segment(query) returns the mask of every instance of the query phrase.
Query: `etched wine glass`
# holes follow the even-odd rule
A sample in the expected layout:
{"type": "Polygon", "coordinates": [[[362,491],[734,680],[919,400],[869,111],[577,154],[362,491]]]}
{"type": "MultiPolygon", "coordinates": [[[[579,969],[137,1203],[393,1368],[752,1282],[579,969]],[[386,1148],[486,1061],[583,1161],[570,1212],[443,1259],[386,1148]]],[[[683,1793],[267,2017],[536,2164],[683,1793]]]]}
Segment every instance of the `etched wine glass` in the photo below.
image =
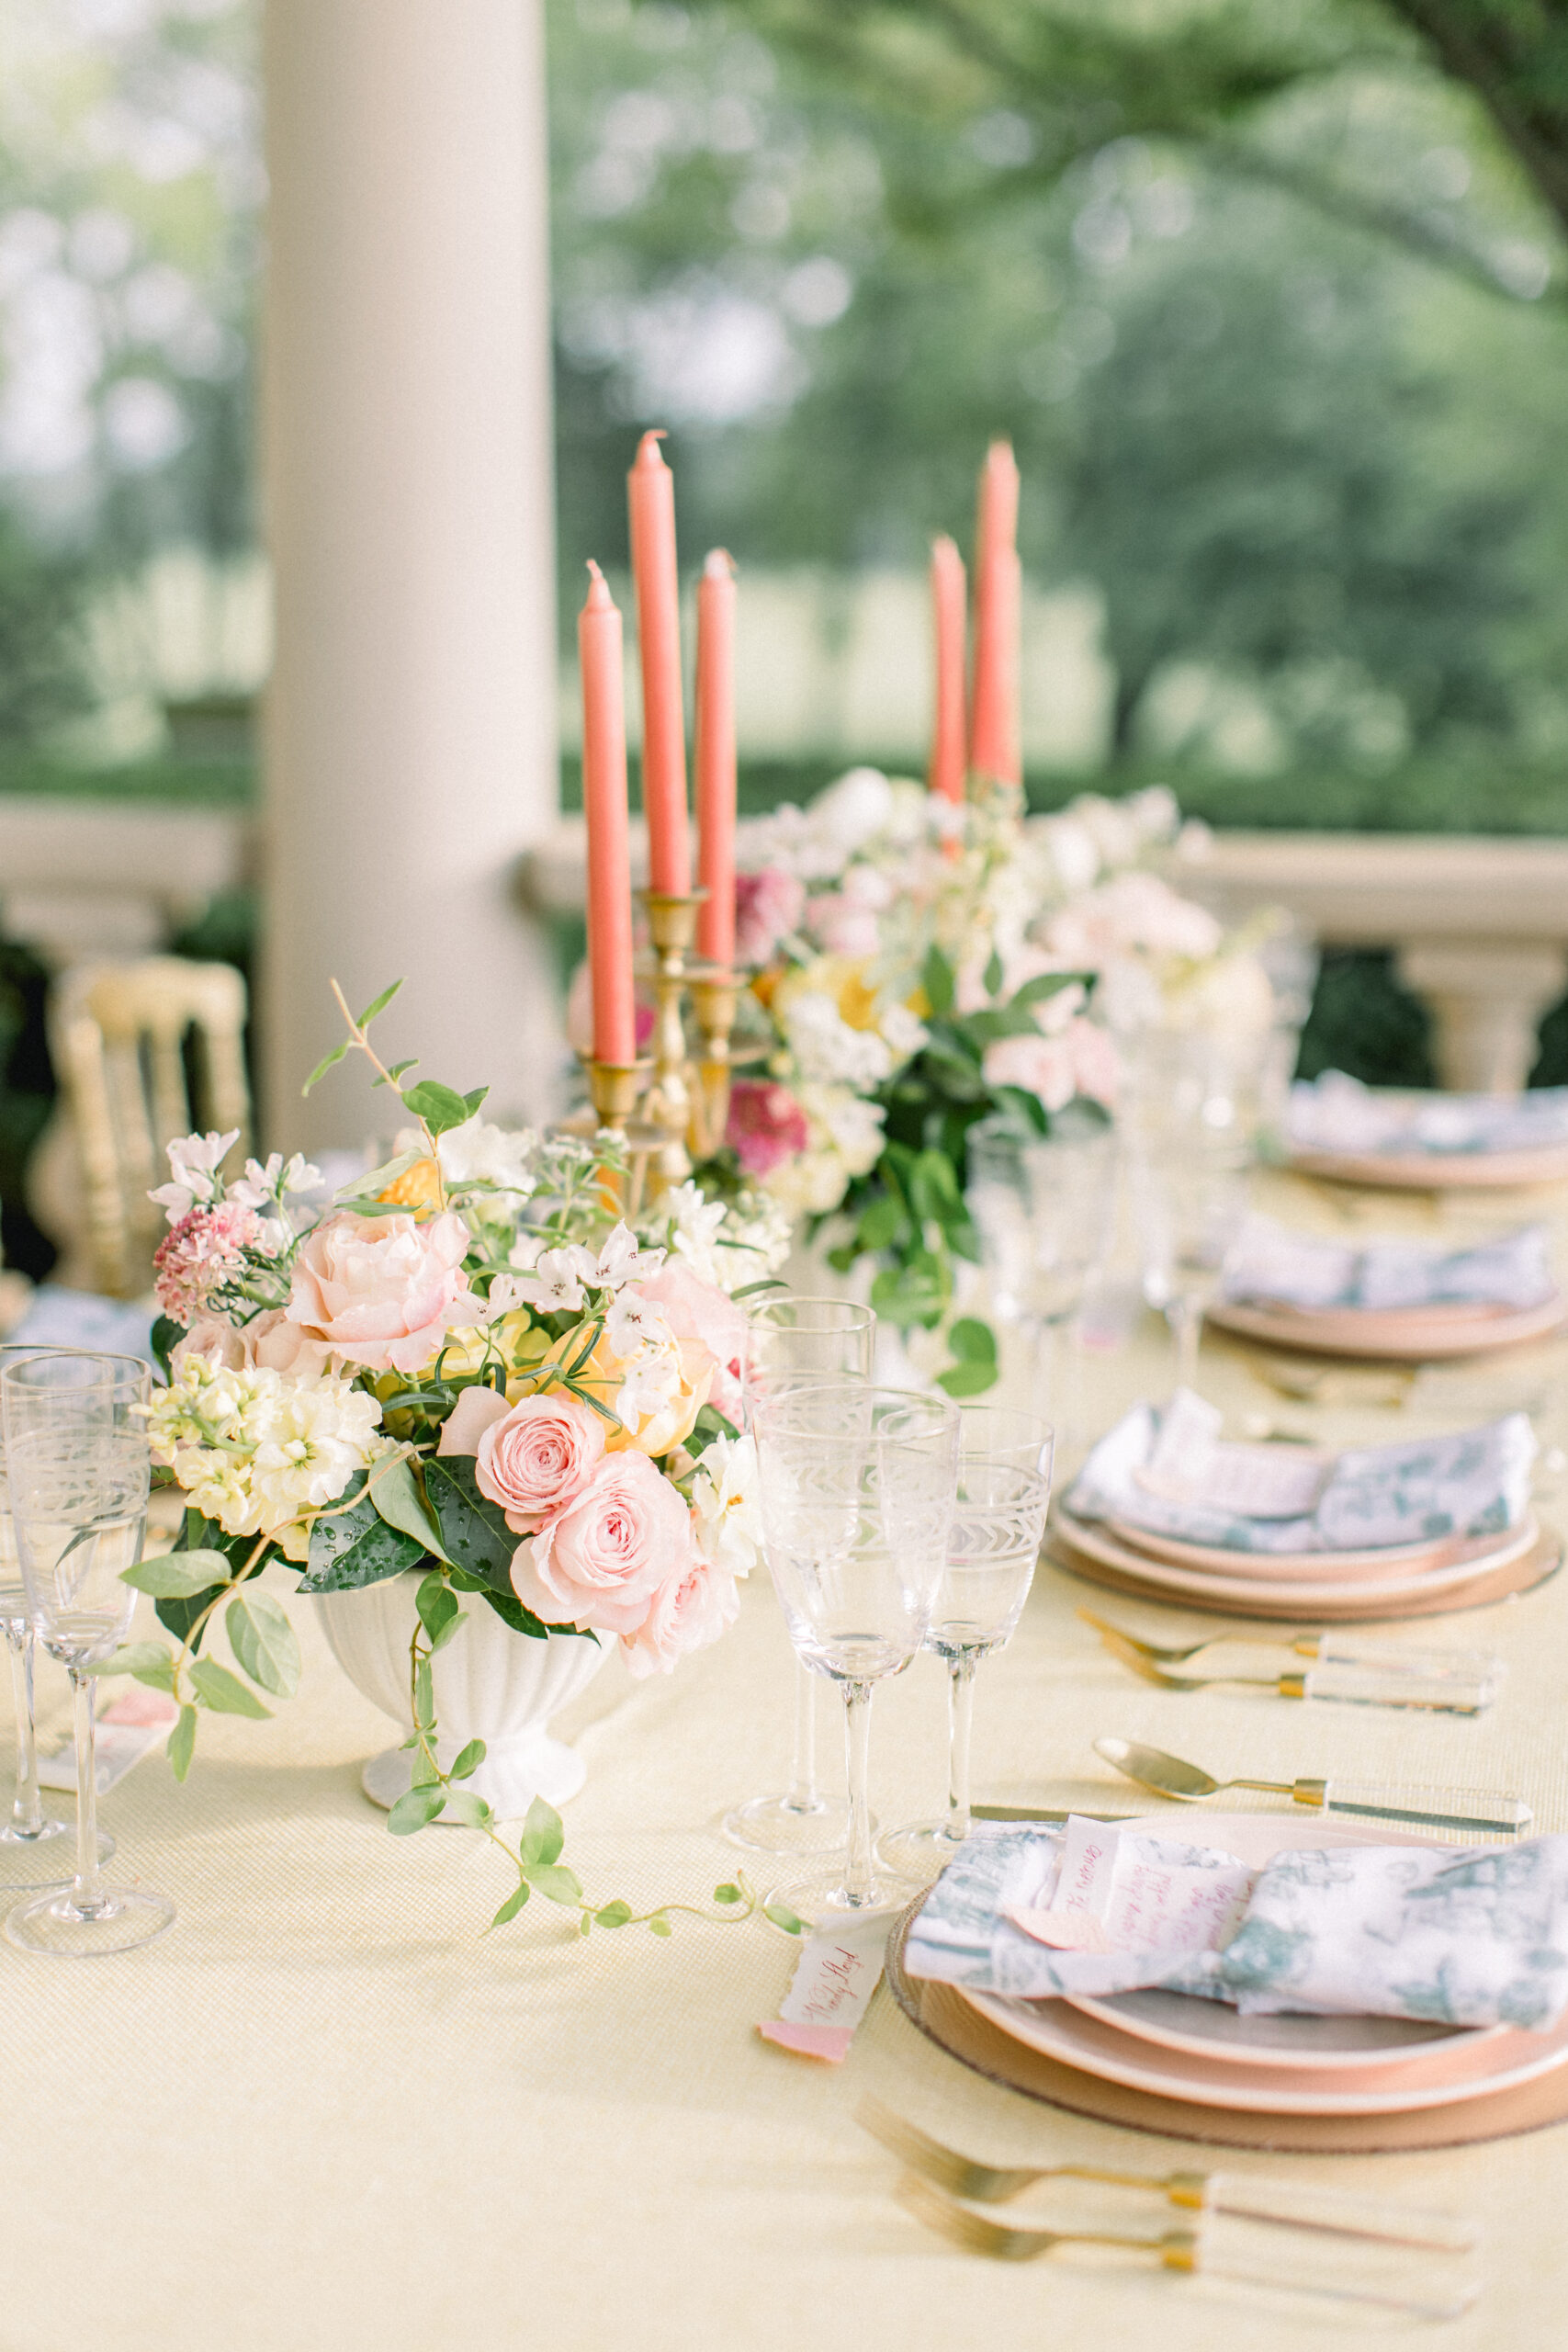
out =
{"type": "MultiPolygon", "coordinates": [[[[44,1810],[39,1779],[34,1691],[36,1638],[20,1575],[6,1478],[4,1442],[0,1437],[0,1627],[9,1657],[15,1711],[17,1752],[14,1792],[8,1819],[0,1827],[0,1891],[13,1894],[69,1884],[72,1823],[44,1810]]],[[[0,1366],[39,1351],[17,1342],[0,1347],[0,1366]]],[[[115,1851],[113,1838],[99,1832],[99,1860],[107,1860],[115,1851]]]]}
{"type": "Polygon", "coordinates": [[[878,1857],[895,1870],[923,1880],[936,1876],[971,1833],[971,1743],[975,1679],[980,1659],[1010,1642],[1027,1597],[1043,1536],[1050,1492],[1054,1433],[1039,1417],[1005,1409],[968,1408],[963,1416],[956,1495],[942,1578],[923,1645],[943,1658],[948,1670],[949,1792],[945,1816],[890,1830],[878,1841],[878,1857]]]}
{"type": "MultiPolygon", "coordinates": [[[[856,1302],[785,1294],[761,1302],[750,1311],[743,1379],[744,1411],[750,1427],[754,1399],[824,1380],[870,1379],[876,1318],[872,1309],[856,1302]]],[[[846,1804],[822,1794],[817,1770],[817,1679],[795,1659],[794,1748],[790,1784],[784,1793],[753,1798],[732,1808],[724,1817],[724,1833],[732,1842],[757,1850],[808,1853],[835,1851],[843,1846],[850,1821],[846,1804]]]]}
{"type": "Polygon", "coordinates": [[[1101,1125],[1029,1139],[1005,1128],[979,1125],[968,1136],[967,1204],[981,1238],[982,1260],[988,1275],[993,1313],[1024,1331],[1031,1348],[1031,1395],[1042,1408],[1060,1419],[1063,1340],[1108,1250],[1115,1196],[1117,1144],[1113,1132],[1101,1125]]]}
{"type": "Polygon", "coordinates": [[[868,1800],[869,1712],[874,1685],[907,1668],[925,1638],[942,1581],[958,1469],[959,1414],[951,1401],[857,1382],[805,1386],[758,1399],[753,1405],[764,1550],[797,1655],[811,1670],[838,1683],[844,1701],[850,1817],[848,1848],[836,1865],[773,1890],[769,1899],[818,1927],[897,1907],[915,1891],[915,1883],[879,1866],[874,1855],[868,1800]]]}
{"type": "Polygon", "coordinates": [[[163,1931],[175,1917],[172,1903],[144,1888],[111,1887],[103,1879],[97,1842],[93,1667],[109,1657],[128,1634],[137,1593],[121,1577],[141,1556],[150,1479],[150,1451],[145,1415],[150,1385],[149,1367],[135,1359],[79,1351],[47,1351],[0,1368],[0,1418],[21,1578],[34,1631],[71,1677],[74,1704],[77,1797],[77,1868],[70,1887],[25,1900],[6,1918],[6,1936],[20,1949],[69,1958],[131,1949],[163,1931]]]}

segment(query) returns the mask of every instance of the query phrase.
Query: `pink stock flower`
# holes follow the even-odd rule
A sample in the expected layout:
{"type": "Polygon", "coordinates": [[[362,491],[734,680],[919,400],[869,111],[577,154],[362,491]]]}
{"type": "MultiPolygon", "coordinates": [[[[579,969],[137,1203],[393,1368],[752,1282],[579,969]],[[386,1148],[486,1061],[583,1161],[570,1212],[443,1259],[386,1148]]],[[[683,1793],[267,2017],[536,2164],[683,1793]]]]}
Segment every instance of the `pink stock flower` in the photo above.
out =
{"type": "Polygon", "coordinates": [[[1207,910],[1181,897],[1157,876],[1137,871],[1123,873],[1088,893],[1053,917],[1047,928],[1046,944],[1070,967],[1098,970],[1116,957],[1139,953],[1200,961],[1215,954],[1223,935],[1221,924],[1207,910]]]}
{"type": "Polygon", "coordinates": [[[736,958],[740,964],[765,965],[772,960],[779,944],[799,928],[806,904],[805,888],[796,876],[781,868],[768,867],[759,872],[736,876],[736,958]]]}
{"type": "Polygon", "coordinates": [[[478,1439],[475,1477],[479,1490],[504,1510],[508,1526],[518,1534],[534,1534],[547,1518],[576,1499],[589,1481],[605,1452],[605,1423],[588,1407],[572,1396],[548,1392],[527,1396],[484,1430],[478,1439]]]}
{"type": "Polygon", "coordinates": [[[254,1211],[236,1204],[220,1202],[214,1205],[192,1207],[175,1226],[154,1254],[155,1294],[163,1313],[187,1329],[197,1320],[213,1291],[243,1272],[243,1249],[257,1246],[262,1238],[262,1223],[254,1211]]]}
{"type": "Polygon", "coordinates": [[[874,909],[858,901],[845,891],[824,894],[811,902],[810,927],[820,944],[829,954],[862,957],[875,955],[879,942],[877,914],[874,909]]]}
{"type": "Polygon", "coordinates": [[[677,1342],[697,1342],[713,1360],[715,1371],[707,1399],[732,1423],[739,1424],[742,1367],[748,1325],[745,1312],[729,1296],[678,1261],[670,1261],[657,1273],[635,1285],[640,1296],[659,1305],[677,1342]]]}
{"type": "Polygon", "coordinates": [[[1116,1047],[1111,1035],[1089,1021],[1081,1019],[1073,1022],[1064,1039],[1071,1046],[1077,1093],[1109,1107],[1116,1102],[1121,1072],[1116,1047]]]}
{"type": "Polygon", "coordinates": [[[687,1577],[694,1552],[689,1510],[679,1492],[643,1453],[629,1449],[604,1456],[581,1492],[519,1547],[512,1565],[512,1584],[521,1602],[547,1623],[570,1623],[584,1630],[634,1636],[642,1629],[659,1595],[687,1577]]]}
{"type": "Polygon", "coordinates": [[[1077,1091],[1074,1053],[1066,1039],[1035,1034],[996,1039],[986,1048],[982,1067],[986,1084],[994,1088],[1015,1087],[1035,1095],[1049,1112],[1065,1107],[1077,1091]]]}
{"type": "Polygon", "coordinates": [[[718,1639],[739,1613],[739,1593],[736,1578],[696,1556],[682,1577],[667,1585],[656,1596],[640,1629],[621,1638],[628,1669],[635,1679],[672,1671],[682,1657],[718,1639]]]}
{"type": "Polygon", "coordinates": [[[414,1374],[431,1361],[452,1326],[476,1322],[481,1311],[462,1268],[469,1237],[461,1216],[448,1212],[423,1224],[402,1214],[372,1218],[344,1212],[322,1221],[304,1242],[296,1263],[286,1320],[331,1353],[372,1370],[414,1374]]]}
{"type": "Polygon", "coordinates": [[[732,1087],[726,1140],[734,1148],[746,1173],[764,1177],[784,1159],[807,1150],[810,1134],[805,1113],[788,1088],[768,1081],[737,1080],[732,1087]]]}

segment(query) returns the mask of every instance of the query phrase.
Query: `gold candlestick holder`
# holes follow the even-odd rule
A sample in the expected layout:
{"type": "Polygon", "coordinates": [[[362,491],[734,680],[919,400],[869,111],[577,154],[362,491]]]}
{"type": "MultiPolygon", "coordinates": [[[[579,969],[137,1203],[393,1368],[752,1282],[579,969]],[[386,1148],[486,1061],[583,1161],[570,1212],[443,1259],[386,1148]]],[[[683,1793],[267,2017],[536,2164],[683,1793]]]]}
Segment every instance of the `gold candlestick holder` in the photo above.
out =
{"type": "Polygon", "coordinates": [[[689,1078],[683,1010],[691,978],[686,967],[699,909],[708,894],[700,890],[680,895],[649,891],[642,893],[653,950],[652,981],[657,1003],[652,1041],[653,1075],[642,1109],[643,1124],[657,1133],[657,1140],[650,1140],[649,1192],[682,1182],[692,1172],[693,1161],[686,1139],[693,1122],[694,1090],[689,1078]]]}
{"type": "Polygon", "coordinates": [[[723,1145],[728,1125],[732,1070],[730,1041],[736,1016],[740,978],[733,972],[709,967],[691,985],[694,1013],[704,1042],[704,1051],[696,1064],[694,1091],[689,1127],[693,1149],[699,1160],[708,1159],[723,1145]]]}

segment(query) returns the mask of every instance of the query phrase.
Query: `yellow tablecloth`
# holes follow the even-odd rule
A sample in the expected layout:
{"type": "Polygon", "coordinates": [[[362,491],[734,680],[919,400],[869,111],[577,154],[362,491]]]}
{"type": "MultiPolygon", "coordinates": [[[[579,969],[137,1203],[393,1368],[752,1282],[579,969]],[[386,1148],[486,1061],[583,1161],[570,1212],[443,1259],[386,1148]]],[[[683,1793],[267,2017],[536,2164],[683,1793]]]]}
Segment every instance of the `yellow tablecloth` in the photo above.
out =
{"type": "MultiPolygon", "coordinates": [[[[1219,2330],[1247,2346],[1306,2346],[1317,2329],[1235,2290],[1100,2259],[1002,2267],[948,2252],[890,2201],[894,2166],[852,2120],[868,2089],[966,2148],[1009,2161],[1084,2159],[1155,2169],[1200,2162],[1319,2178],[1475,2212],[1486,2229],[1484,2300],[1440,2339],[1457,2348],[1559,2344],[1568,2304],[1568,2131],[1427,2156],[1330,2160],[1212,2152],[1088,2123],[990,2087],[921,2040],[881,1989],[847,2063],[835,2072],[764,2046],[752,2030],[784,1991],[794,1948],[761,1925],[574,1937],[544,1904],[489,1939],[479,1932],[507,1884],[494,1852],[463,1830],[391,1841],[357,1776],[389,1728],[337,1671],[305,1602],[292,1604],[308,1660],[301,1694],[265,1724],[204,1717],[196,1770],[183,1791],[154,1754],[105,1801],[118,1862],[177,1902],[175,1929],[143,1952],[70,1964],[0,1949],[4,2019],[3,2351],[439,2352],[490,2346],[848,2352],[1055,2342],[1207,2352],[1219,2330]]],[[[1011,1651],[981,1670],[976,1786],[992,1799],[1114,1807],[1126,1795],[1089,1747],[1100,1731],[1153,1738],[1223,1774],[1377,1773],[1525,1792],[1543,1829],[1568,1826],[1568,1573],[1532,1597],[1395,1635],[1498,1645],[1511,1663],[1503,1701],[1478,1722],[1146,1688],[1108,1659],[1072,1612],[1089,1590],[1043,1569],[1011,1651]]],[[[712,1826],[728,1803],[781,1783],[787,1763],[792,1662],[772,1591],[756,1579],[731,1636],[670,1679],[632,1686],[612,1664],[565,1720],[591,1770],[568,1815],[568,1857],[596,1896],[700,1897],[742,1860],[712,1826]]],[[[1397,1408],[1373,1402],[1382,1375],[1355,1374],[1319,1406],[1285,1398],[1218,1342],[1205,1351],[1205,1387],[1232,1415],[1370,1441],[1548,1398],[1563,1368],[1556,1349],[1444,1373],[1397,1408]]],[[[875,1701],[874,1794],[884,1822],[931,1811],[944,1785],[941,1668],[925,1657],[875,1701]]],[[[1075,1408],[1094,1423],[1168,1381],[1169,1350],[1154,1326],[1075,1372],[1075,1408]]],[[[1171,1636],[1214,1622],[1118,1600],[1116,1614],[1171,1636]]],[[[1156,2230],[1164,2209],[1108,2192],[1094,2210],[1156,2230]]],[[[1290,1213],[1327,1226],[1335,1209],[1301,1188],[1290,1213]]],[[[62,1686],[44,1668],[45,1718],[63,1723],[62,1686]]],[[[1463,1210],[1469,1221],[1505,1222],[1515,1202],[1463,1210]]],[[[1419,1204],[1370,1219],[1420,1228],[1419,1204]]]]}

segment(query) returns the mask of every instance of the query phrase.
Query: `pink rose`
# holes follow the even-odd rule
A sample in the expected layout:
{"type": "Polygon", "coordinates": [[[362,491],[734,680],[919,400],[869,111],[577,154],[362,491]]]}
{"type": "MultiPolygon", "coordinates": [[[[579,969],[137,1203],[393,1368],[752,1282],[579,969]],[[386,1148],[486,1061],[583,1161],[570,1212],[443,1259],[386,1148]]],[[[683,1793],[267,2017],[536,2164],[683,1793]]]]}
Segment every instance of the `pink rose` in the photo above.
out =
{"type": "Polygon", "coordinates": [[[480,1492],[503,1508],[509,1527],[516,1533],[535,1533],[545,1519],[577,1499],[605,1453],[605,1423],[591,1408],[573,1396],[548,1392],[527,1396],[484,1430],[478,1442],[475,1477],[480,1492]]]}
{"type": "Polygon", "coordinates": [[[462,1267],[470,1240],[462,1218],[450,1211],[421,1225],[411,1214],[371,1218],[345,1212],[324,1220],[307,1237],[296,1262],[287,1320],[333,1354],[373,1370],[414,1374],[432,1360],[451,1327],[476,1321],[481,1310],[462,1267]]]}
{"type": "Polygon", "coordinates": [[[716,1368],[707,1398],[726,1419],[738,1425],[740,1419],[740,1386],[748,1326],[746,1314],[728,1295],[677,1261],[671,1261],[657,1273],[633,1286],[638,1295],[660,1306],[676,1341],[699,1344],[707,1353],[716,1368]]]}
{"type": "Polygon", "coordinates": [[[736,1150],[743,1170],[750,1175],[764,1176],[785,1159],[807,1150],[810,1135],[805,1114],[789,1089],[775,1083],[739,1080],[732,1084],[726,1141],[736,1150]]]}
{"type": "Polygon", "coordinates": [[[213,1315],[200,1315],[171,1354],[176,1373],[189,1355],[201,1354],[226,1369],[238,1370],[257,1366],[309,1377],[330,1366],[332,1351],[287,1321],[283,1309],[275,1308],[263,1311],[238,1328],[213,1315]]]}
{"type": "Polygon", "coordinates": [[[438,1455],[477,1454],[481,1436],[496,1422],[504,1418],[509,1408],[505,1397],[488,1385],[478,1383],[460,1391],[444,1424],[436,1450],[438,1455]]]}
{"type": "Polygon", "coordinates": [[[684,1577],[666,1586],[657,1596],[640,1629],[634,1634],[621,1636],[628,1669],[636,1679],[657,1672],[671,1673],[682,1657],[718,1639],[739,1613],[739,1593],[736,1578],[697,1557],[684,1577]]]}
{"type": "Polygon", "coordinates": [[[1110,1035],[1088,1020],[1077,1020],[1066,1031],[1065,1041],[1072,1047],[1076,1082],[1078,1094],[1111,1107],[1116,1101],[1121,1072],[1116,1047],[1110,1035]]]}
{"type": "Polygon", "coordinates": [[[604,1456],[581,1492],[519,1548],[512,1565],[512,1583],[519,1600],[546,1623],[570,1623],[582,1629],[633,1636],[641,1629],[658,1595],[687,1575],[693,1556],[690,1513],[679,1492],[641,1452],[627,1450],[604,1456]]]}
{"type": "Polygon", "coordinates": [[[811,902],[810,922],[815,937],[829,954],[860,957],[875,955],[880,941],[875,910],[859,902],[847,891],[824,894],[811,902]]]}
{"type": "Polygon", "coordinates": [[[736,875],[736,959],[742,965],[767,965],[781,943],[798,929],[805,910],[806,893],[800,879],[782,868],[769,867],[756,873],[736,875]]]}
{"type": "Polygon", "coordinates": [[[997,1039],[986,1047],[982,1068],[987,1086],[1018,1088],[1035,1095],[1049,1112],[1063,1108],[1077,1091],[1074,1050],[1065,1038],[1032,1034],[997,1039]]]}

